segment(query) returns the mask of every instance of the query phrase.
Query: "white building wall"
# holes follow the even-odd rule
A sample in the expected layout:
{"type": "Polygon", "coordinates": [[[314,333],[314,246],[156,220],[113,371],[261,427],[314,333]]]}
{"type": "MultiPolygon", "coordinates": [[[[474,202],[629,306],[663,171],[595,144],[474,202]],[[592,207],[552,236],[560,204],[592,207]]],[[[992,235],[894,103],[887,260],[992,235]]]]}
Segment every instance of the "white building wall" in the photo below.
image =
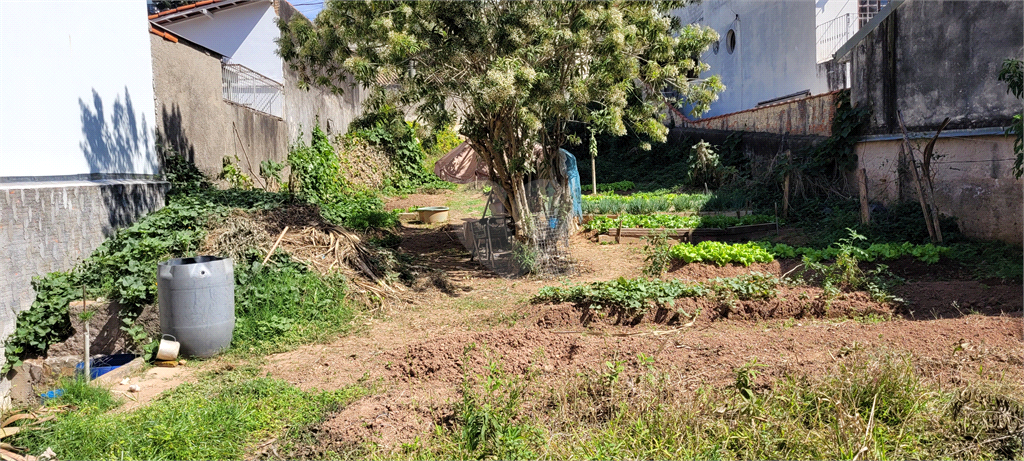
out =
{"type": "Polygon", "coordinates": [[[243,65],[278,82],[284,82],[282,59],[276,54],[277,45],[275,41],[281,33],[275,23],[276,15],[271,2],[266,0],[211,13],[213,17],[201,16],[180,22],[167,25],[167,29],[178,35],[228,57],[230,62],[243,65]]]}
{"type": "Polygon", "coordinates": [[[726,88],[704,118],[753,108],[759,102],[806,90],[814,94],[827,92],[828,87],[825,75],[818,75],[816,64],[815,23],[816,4],[809,0],[705,0],[700,3],[690,5],[673,13],[685,23],[695,23],[711,27],[719,33],[720,39],[717,53],[713,48],[705,53],[701,58],[711,66],[710,71],[701,76],[719,75],[726,88]],[[736,48],[730,53],[727,45],[729,30],[735,31],[736,48]]]}
{"type": "Polygon", "coordinates": [[[125,0],[101,2],[49,1],[5,1],[0,4],[0,178],[83,175],[92,173],[153,174],[158,173],[158,161],[154,146],[154,109],[151,59],[146,4],[144,0],[125,0]]]}

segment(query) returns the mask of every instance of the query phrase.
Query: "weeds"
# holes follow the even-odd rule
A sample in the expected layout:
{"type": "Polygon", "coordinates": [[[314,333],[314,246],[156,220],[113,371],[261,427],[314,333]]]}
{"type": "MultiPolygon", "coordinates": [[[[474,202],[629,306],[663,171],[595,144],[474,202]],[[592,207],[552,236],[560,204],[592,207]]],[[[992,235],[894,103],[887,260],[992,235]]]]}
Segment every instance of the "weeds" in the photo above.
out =
{"type": "MultiPolygon", "coordinates": [[[[95,403],[80,406],[78,411],[66,414],[38,429],[17,434],[13,444],[27,447],[30,453],[40,453],[47,447],[53,447],[59,459],[240,459],[261,440],[284,434],[288,427],[301,427],[315,422],[368,391],[363,385],[326,392],[304,392],[280,380],[260,376],[259,367],[243,367],[236,370],[208,375],[196,383],[184,383],[149,405],[129,413],[105,413],[106,407],[95,403]]],[[[98,398],[94,395],[70,393],[74,402],[100,402],[110,398],[109,392],[102,388],[85,385],[90,393],[106,393],[108,397],[98,398]]]]}
{"type": "Polygon", "coordinates": [[[344,277],[336,273],[325,276],[310,271],[300,264],[291,261],[284,255],[280,255],[274,265],[264,266],[257,261],[236,269],[236,325],[232,343],[234,353],[244,354],[280,352],[285,347],[305,343],[322,342],[348,330],[354,312],[345,298],[346,284],[344,277]]]}
{"type": "Polygon", "coordinates": [[[667,232],[655,232],[646,237],[646,244],[644,248],[645,258],[646,265],[643,270],[644,275],[651,277],[660,277],[668,268],[672,261],[671,247],[668,243],[667,232]]]}

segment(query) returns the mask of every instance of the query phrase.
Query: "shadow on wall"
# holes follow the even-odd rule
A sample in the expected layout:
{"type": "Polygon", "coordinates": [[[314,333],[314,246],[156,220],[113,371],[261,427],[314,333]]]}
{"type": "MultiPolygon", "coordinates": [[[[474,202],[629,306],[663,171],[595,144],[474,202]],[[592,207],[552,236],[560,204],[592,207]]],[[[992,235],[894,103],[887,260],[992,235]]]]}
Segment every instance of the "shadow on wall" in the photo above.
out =
{"type": "Polygon", "coordinates": [[[135,173],[150,174],[156,173],[158,169],[153,159],[150,141],[150,133],[144,117],[137,117],[128,89],[125,89],[123,102],[119,96],[113,103],[109,117],[106,113],[103,100],[94,89],[92,107],[80,98],[82,129],[85,140],[80,146],[90,167],[90,173],[122,175],[135,173]]]}
{"type": "Polygon", "coordinates": [[[169,112],[166,106],[161,108],[161,126],[162,130],[158,129],[156,133],[156,144],[162,158],[167,155],[172,155],[176,154],[182,156],[191,163],[195,164],[195,148],[185,135],[183,129],[183,119],[181,111],[178,104],[174,102],[169,112]]]}
{"type": "MultiPolygon", "coordinates": [[[[144,116],[137,116],[128,89],[125,88],[123,101],[119,96],[111,106],[109,115],[100,95],[93,89],[92,105],[79,98],[84,141],[79,144],[89,166],[91,175],[95,179],[130,179],[154,175],[160,171],[150,140],[151,135],[144,116]]],[[[146,193],[147,189],[143,184],[124,181],[112,181],[100,189],[109,222],[103,224],[103,234],[109,237],[119,228],[127,226],[149,211],[159,208],[163,203],[163,196],[146,193]]]]}

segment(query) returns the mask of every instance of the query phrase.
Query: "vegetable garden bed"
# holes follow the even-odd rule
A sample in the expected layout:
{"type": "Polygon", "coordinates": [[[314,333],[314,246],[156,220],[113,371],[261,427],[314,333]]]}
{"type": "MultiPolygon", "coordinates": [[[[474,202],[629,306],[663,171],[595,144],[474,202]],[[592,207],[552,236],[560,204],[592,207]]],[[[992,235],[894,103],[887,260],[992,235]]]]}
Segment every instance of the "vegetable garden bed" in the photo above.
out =
{"type": "Polygon", "coordinates": [[[598,243],[636,243],[653,234],[666,232],[668,240],[678,243],[685,242],[695,243],[705,241],[717,241],[742,242],[760,239],[772,234],[777,234],[779,228],[777,223],[766,223],[722,228],[689,228],[685,229],[645,228],[625,228],[608,230],[608,234],[598,235],[598,243]]]}
{"type": "Polygon", "coordinates": [[[649,236],[664,233],[668,239],[677,242],[726,241],[741,242],[759,239],[778,231],[779,225],[776,218],[765,215],[719,215],[701,216],[668,214],[632,215],[627,214],[616,217],[595,217],[583,225],[585,230],[598,232],[598,242],[603,243],[636,243],[649,236]]]}

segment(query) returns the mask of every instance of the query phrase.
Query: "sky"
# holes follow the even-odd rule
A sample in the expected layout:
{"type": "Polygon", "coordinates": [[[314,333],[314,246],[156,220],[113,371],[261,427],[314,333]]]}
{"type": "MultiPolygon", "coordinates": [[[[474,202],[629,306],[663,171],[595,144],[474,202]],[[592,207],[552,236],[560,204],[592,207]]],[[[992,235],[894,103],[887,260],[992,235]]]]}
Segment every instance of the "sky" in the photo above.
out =
{"type": "Polygon", "coordinates": [[[324,7],[324,0],[289,0],[293,7],[294,7],[310,20],[313,20],[316,16],[324,7]]]}

